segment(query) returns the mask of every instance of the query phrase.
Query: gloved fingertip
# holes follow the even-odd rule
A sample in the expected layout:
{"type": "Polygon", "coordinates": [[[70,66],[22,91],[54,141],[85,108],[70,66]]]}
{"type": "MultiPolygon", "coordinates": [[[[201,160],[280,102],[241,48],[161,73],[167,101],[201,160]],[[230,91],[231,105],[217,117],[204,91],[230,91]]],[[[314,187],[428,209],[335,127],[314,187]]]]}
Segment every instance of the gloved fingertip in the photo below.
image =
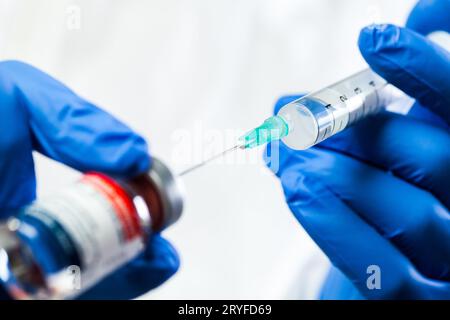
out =
{"type": "MultiPolygon", "coordinates": [[[[146,141],[140,136],[133,133],[127,138],[127,140],[120,143],[114,143],[114,153],[116,157],[109,155],[109,162],[106,158],[99,163],[100,167],[102,163],[110,167],[105,170],[110,170],[112,174],[116,176],[133,177],[148,171],[151,165],[151,159],[146,141]]],[[[99,156],[101,160],[101,155],[99,155],[99,156]]]]}
{"type": "Polygon", "coordinates": [[[385,50],[389,49],[393,49],[400,44],[399,40],[400,36],[400,31],[401,29],[397,26],[390,24],[374,24],[363,28],[360,32],[358,40],[358,45],[361,52],[363,56],[372,67],[372,63],[377,63],[378,55],[385,50]]]}
{"type": "Polygon", "coordinates": [[[166,240],[158,234],[155,234],[148,240],[147,247],[144,253],[144,257],[143,261],[152,263],[152,269],[159,269],[162,275],[161,277],[167,279],[177,272],[180,266],[180,258],[176,250],[169,241],[166,240]]]}

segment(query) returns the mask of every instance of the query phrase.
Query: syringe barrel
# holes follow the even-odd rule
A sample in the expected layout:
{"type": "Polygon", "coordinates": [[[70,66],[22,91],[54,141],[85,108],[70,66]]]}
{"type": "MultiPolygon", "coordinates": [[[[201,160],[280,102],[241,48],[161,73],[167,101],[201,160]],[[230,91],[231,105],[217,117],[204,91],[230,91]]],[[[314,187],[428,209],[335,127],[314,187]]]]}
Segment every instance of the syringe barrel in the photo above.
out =
{"type": "Polygon", "coordinates": [[[284,106],[279,110],[278,115],[282,117],[288,124],[289,128],[289,134],[281,140],[288,146],[293,149],[300,150],[306,149],[341,131],[359,120],[377,112],[382,108],[389,104],[392,99],[390,87],[385,80],[370,69],[366,69],[325,88],[307,95],[284,106]]]}

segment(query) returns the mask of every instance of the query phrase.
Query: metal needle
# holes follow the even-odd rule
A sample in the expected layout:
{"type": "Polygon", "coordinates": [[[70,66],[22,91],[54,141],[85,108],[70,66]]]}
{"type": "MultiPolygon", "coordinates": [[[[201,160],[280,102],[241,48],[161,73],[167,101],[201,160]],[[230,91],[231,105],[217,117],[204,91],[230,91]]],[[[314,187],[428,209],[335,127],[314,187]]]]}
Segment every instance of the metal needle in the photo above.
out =
{"type": "Polygon", "coordinates": [[[201,167],[210,162],[218,158],[223,156],[228,153],[242,147],[240,144],[238,144],[217,154],[195,165],[184,170],[177,175],[182,176],[201,167]]]}

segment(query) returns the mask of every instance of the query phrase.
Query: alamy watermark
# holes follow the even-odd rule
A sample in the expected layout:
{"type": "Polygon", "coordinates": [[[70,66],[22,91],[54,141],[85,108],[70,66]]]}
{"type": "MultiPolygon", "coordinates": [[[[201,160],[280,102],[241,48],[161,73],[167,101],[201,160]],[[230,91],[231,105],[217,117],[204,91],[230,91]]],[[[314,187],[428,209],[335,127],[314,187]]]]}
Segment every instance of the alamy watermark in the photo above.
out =
{"type": "MultiPolygon", "coordinates": [[[[223,151],[232,147],[240,143],[239,137],[243,135],[245,131],[234,129],[226,129],[222,130],[207,128],[204,127],[202,121],[196,121],[191,129],[180,128],[173,131],[171,135],[171,162],[175,167],[184,168],[192,166],[200,163],[222,153],[223,151]]],[[[260,163],[263,163],[262,158],[272,172],[276,173],[279,169],[280,147],[280,142],[276,142],[263,146],[259,146],[252,150],[243,150],[243,148],[238,148],[222,157],[217,157],[214,161],[214,165],[256,165],[260,166],[264,172],[270,172],[260,163]]],[[[274,136],[278,136],[278,132],[275,128],[274,130],[260,130],[261,137],[269,135],[274,136]]]]}
{"type": "Polygon", "coordinates": [[[70,5],[65,9],[66,18],[65,20],[66,28],[71,31],[76,30],[80,30],[82,26],[82,12],[80,7],[76,5],[70,5]]]}
{"type": "Polygon", "coordinates": [[[369,265],[367,268],[366,273],[369,275],[366,282],[366,285],[369,290],[380,290],[381,288],[381,268],[377,265],[369,265]]]}
{"type": "Polygon", "coordinates": [[[67,282],[66,284],[68,289],[72,291],[76,291],[81,290],[82,285],[81,280],[81,270],[79,266],[75,265],[70,265],[70,266],[66,268],[67,282]]]}

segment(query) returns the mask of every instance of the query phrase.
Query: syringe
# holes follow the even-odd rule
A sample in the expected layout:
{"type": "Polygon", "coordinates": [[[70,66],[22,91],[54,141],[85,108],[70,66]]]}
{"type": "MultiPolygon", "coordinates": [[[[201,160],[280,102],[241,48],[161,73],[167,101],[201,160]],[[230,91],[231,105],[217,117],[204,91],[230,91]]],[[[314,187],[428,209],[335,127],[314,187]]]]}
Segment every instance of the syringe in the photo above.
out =
{"type": "Polygon", "coordinates": [[[315,145],[364,118],[377,112],[384,107],[392,103],[399,91],[370,69],[366,69],[322,89],[304,96],[282,107],[275,116],[269,117],[259,126],[241,136],[235,146],[182,172],[181,175],[191,171],[228,152],[238,149],[248,149],[280,139],[289,147],[296,150],[303,150],[315,145]]]}
{"type": "Polygon", "coordinates": [[[276,140],[280,139],[289,147],[296,150],[304,150],[343,130],[358,121],[378,111],[391,103],[397,95],[398,91],[370,69],[366,69],[320,90],[304,96],[282,107],[276,115],[265,120],[263,124],[240,137],[241,148],[250,148],[276,140]]]}

